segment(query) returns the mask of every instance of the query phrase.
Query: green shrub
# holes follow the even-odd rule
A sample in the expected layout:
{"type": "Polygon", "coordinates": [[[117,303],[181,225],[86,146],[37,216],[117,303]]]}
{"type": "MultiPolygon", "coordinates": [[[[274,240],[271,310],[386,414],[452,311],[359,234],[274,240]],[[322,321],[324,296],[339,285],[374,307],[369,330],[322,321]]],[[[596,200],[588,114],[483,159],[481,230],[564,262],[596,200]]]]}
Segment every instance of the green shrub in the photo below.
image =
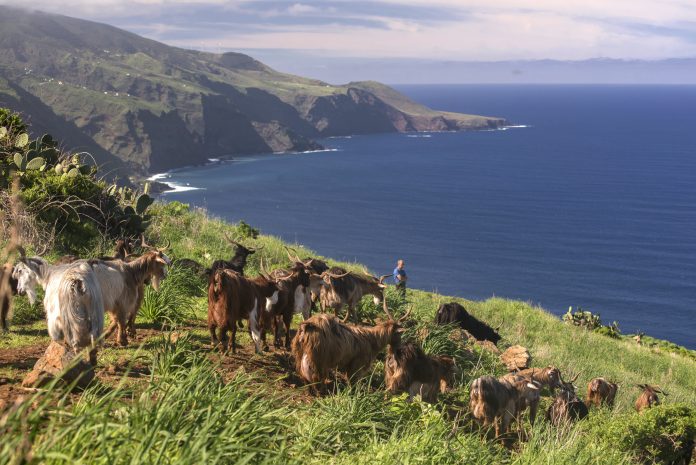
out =
{"type": "Polygon", "coordinates": [[[601,441],[635,457],[644,463],[679,463],[684,456],[686,450],[691,450],[694,446],[694,438],[696,438],[696,410],[691,407],[681,404],[664,404],[646,410],[639,414],[634,412],[601,417],[587,423],[590,434],[594,441],[601,441]]]}
{"type": "Polygon", "coordinates": [[[126,187],[109,186],[97,176],[97,168],[88,164],[90,154],[61,152],[56,142],[49,134],[30,140],[26,126],[16,114],[0,109],[0,190],[8,189],[14,176],[20,179],[20,195],[29,217],[37,223],[35,229],[40,232],[32,239],[34,243],[51,243],[55,231],[57,245],[62,249],[70,252],[92,247],[94,241],[105,236],[111,238],[140,235],[148,227],[150,218],[146,211],[153,201],[149,194],[126,187]]]}
{"type": "Polygon", "coordinates": [[[41,320],[44,318],[44,311],[42,303],[43,298],[41,291],[37,297],[37,301],[35,305],[30,305],[29,300],[25,297],[16,297],[13,301],[13,307],[11,323],[14,325],[19,324],[23,324],[41,320]]]}

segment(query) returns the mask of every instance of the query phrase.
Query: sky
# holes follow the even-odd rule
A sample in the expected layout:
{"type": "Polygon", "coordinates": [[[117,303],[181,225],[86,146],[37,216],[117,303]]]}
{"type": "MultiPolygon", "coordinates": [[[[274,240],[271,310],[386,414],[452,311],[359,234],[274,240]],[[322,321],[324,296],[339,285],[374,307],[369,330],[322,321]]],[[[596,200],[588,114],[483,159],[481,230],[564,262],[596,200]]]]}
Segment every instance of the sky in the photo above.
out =
{"type": "MultiPolygon", "coordinates": [[[[31,6],[37,9],[108,23],[171,45],[216,52],[236,51],[248,53],[272,65],[279,64],[294,71],[320,71],[322,60],[342,60],[344,67],[362,60],[367,63],[379,60],[428,60],[458,62],[488,62],[518,60],[580,60],[603,58],[653,60],[696,57],[696,0],[378,0],[374,1],[314,0],[291,1],[265,0],[31,0],[31,6]]],[[[26,1],[0,0],[0,4],[26,6],[26,1]]]]}

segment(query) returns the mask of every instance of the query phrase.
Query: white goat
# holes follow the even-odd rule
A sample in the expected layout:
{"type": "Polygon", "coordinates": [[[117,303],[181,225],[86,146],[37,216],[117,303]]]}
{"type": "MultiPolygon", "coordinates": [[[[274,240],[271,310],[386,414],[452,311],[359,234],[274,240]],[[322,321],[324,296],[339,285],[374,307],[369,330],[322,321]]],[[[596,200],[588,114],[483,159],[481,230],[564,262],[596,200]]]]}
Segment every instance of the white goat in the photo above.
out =
{"type": "Polygon", "coordinates": [[[55,342],[63,342],[76,353],[85,348],[90,347],[90,363],[96,365],[96,349],[95,344],[103,331],[104,319],[104,308],[100,284],[92,268],[85,262],[79,262],[63,265],[52,266],[40,257],[27,258],[23,256],[21,260],[15,267],[13,274],[18,283],[18,291],[26,293],[33,306],[36,300],[36,285],[40,285],[45,291],[44,301],[49,335],[55,342]]]}
{"type": "Polygon", "coordinates": [[[57,279],[74,265],[85,264],[91,268],[99,282],[103,308],[110,314],[112,321],[105,338],[118,328],[117,341],[120,345],[127,345],[126,327],[134,335],[134,320],[143,298],[144,286],[146,282],[151,282],[155,290],[159,290],[159,284],[167,275],[167,266],[172,262],[161,250],[151,250],[131,262],[126,263],[119,260],[108,261],[96,260],[80,260],[66,265],[50,265],[41,257],[25,258],[15,267],[13,275],[18,282],[18,290],[26,293],[32,303],[36,300],[35,288],[37,284],[42,286],[48,296],[48,284],[57,279]]]}

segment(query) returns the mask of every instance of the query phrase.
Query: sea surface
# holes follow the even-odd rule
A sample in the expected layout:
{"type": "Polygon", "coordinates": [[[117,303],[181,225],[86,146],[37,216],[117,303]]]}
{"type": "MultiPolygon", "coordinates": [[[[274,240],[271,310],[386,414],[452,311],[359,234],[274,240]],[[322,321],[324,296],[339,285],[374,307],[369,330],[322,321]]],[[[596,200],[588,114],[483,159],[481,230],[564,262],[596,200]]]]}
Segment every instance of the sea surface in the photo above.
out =
{"type": "Polygon", "coordinates": [[[250,156],[170,173],[161,180],[180,186],[163,197],[205,207],[215,215],[234,221],[242,219],[266,232],[310,247],[322,255],[366,264],[375,274],[389,274],[398,258],[405,258],[410,286],[478,300],[498,296],[533,302],[561,316],[571,305],[599,313],[606,325],[616,320],[624,333],[640,331],[696,349],[696,86],[399,86],[398,90],[435,109],[505,117],[516,127],[492,131],[370,135],[322,140],[329,151],[301,154],[250,156]]]}

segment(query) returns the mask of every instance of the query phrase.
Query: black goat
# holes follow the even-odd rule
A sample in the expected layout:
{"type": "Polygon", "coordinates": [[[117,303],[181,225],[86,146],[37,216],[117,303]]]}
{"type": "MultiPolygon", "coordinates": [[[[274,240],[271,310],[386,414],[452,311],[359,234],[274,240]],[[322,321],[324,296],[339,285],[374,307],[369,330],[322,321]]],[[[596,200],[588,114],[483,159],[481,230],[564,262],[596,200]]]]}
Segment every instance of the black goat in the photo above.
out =
{"type": "Polygon", "coordinates": [[[224,260],[220,259],[213,262],[210,269],[206,270],[208,275],[212,275],[217,269],[228,269],[236,272],[243,276],[244,274],[244,268],[246,265],[248,256],[263,248],[255,248],[247,247],[236,241],[229,238],[226,233],[225,236],[226,240],[235,246],[235,255],[229,260],[224,260]]]}
{"type": "Polygon", "coordinates": [[[496,329],[477,319],[468,313],[463,306],[455,302],[443,304],[438,308],[435,320],[436,324],[443,325],[455,323],[468,332],[478,340],[487,340],[495,344],[502,338],[496,329]]]}

